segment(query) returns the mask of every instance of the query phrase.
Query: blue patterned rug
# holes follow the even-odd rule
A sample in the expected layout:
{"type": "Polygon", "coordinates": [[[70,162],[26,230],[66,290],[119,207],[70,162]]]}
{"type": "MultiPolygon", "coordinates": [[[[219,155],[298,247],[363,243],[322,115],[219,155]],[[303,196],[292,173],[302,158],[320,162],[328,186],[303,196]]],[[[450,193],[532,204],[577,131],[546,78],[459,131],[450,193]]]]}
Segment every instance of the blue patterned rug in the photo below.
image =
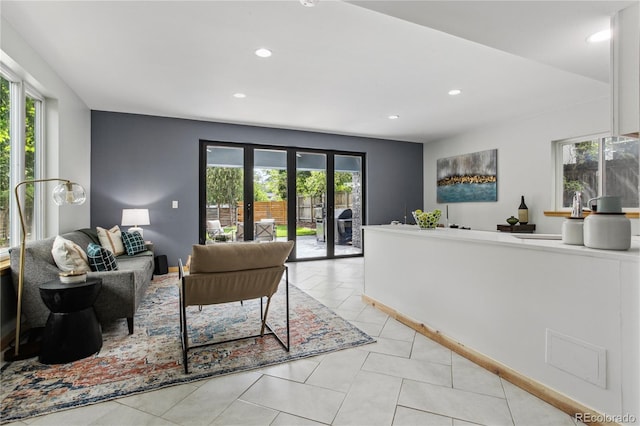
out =
{"type": "MultiPolygon", "coordinates": [[[[103,347],[98,354],[72,363],[59,365],[43,365],[35,358],[4,365],[1,372],[2,397],[0,422],[4,423],[65,409],[87,405],[129,395],[205,378],[258,368],[375,342],[373,339],[294,286],[290,284],[290,312],[291,346],[290,352],[286,352],[273,336],[243,340],[192,350],[189,354],[190,374],[184,375],[179,330],[178,278],[176,273],[154,278],[135,317],[135,330],[133,335],[128,335],[125,319],[114,323],[103,330],[103,347]]],[[[188,310],[190,342],[194,343],[260,334],[259,300],[238,303],[205,306],[201,312],[195,307],[188,310]]],[[[284,284],[273,299],[269,312],[269,321],[279,334],[285,335],[285,309],[284,284]]]]}

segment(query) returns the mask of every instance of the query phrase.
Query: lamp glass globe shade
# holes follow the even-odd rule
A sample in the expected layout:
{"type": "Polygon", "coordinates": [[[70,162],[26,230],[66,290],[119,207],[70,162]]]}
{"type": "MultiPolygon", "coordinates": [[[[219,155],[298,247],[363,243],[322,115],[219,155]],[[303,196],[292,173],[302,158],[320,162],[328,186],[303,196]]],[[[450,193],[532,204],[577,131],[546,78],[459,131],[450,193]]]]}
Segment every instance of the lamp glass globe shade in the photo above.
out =
{"type": "Polygon", "coordinates": [[[52,196],[55,203],[59,206],[65,204],[79,205],[84,203],[86,199],[86,193],[83,187],[76,183],[67,182],[65,183],[61,183],[54,188],[52,196]]]}

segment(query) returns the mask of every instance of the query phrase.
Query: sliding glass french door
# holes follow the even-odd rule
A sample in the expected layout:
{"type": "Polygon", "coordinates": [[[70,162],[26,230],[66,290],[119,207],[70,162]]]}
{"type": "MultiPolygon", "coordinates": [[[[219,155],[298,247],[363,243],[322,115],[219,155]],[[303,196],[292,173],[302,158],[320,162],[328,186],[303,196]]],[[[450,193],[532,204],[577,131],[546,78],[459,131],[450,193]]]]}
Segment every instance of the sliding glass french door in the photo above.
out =
{"type": "Polygon", "coordinates": [[[296,151],[296,167],[295,171],[296,191],[296,214],[297,218],[296,243],[296,259],[327,258],[329,253],[327,241],[327,234],[329,230],[327,224],[327,154],[323,153],[296,151]]]}
{"type": "Polygon", "coordinates": [[[288,208],[287,155],[286,150],[272,149],[253,149],[254,160],[253,165],[253,225],[254,233],[253,240],[264,241],[288,240],[287,216],[288,208]]]}
{"type": "Polygon", "coordinates": [[[296,244],[290,260],[321,259],[362,254],[362,236],[361,227],[364,222],[364,154],[334,151],[201,141],[200,160],[200,244],[212,244],[228,241],[260,241],[295,240],[296,244]]]}
{"type": "Polygon", "coordinates": [[[244,184],[246,171],[244,167],[245,157],[243,148],[223,145],[203,145],[204,150],[200,156],[200,233],[199,244],[208,244],[240,239],[244,239],[244,222],[245,210],[241,201],[245,199],[245,188],[244,184]]]}
{"type": "Polygon", "coordinates": [[[353,155],[335,155],[334,179],[335,255],[347,255],[362,254],[362,235],[361,228],[363,224],[363,162],[361,156],[353,155]]]}

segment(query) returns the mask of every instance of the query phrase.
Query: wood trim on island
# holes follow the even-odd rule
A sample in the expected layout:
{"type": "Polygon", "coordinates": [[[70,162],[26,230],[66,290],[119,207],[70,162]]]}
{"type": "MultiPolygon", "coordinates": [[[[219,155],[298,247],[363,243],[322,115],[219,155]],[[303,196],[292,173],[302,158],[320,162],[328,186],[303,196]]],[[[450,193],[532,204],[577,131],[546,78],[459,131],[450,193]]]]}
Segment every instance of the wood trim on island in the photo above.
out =
{"type": "Polygon", "coordinates": [[[582,423],[593,425],[618,425],[618,423],[610,422],[588,421],[588,419],[605,419],[606,416],[569,398],[563,394],[556,391],[518,372],[479,352],[474,350],[430,327],[420,322],[414,320],[398,312],[392,308],[366,295],[362,295],[362,300],[372,306],[419,333],[502,378],[557,408],[574,418],[578,415],[583,417],[582,423]]]}
{"type": "MultiPolygon", "coordinates": [[[[571,212],[567,210],[565,211],[544,211],[544,215],[548,217],[570,217],[571,213],[571,212]]],[[[636,219],[640,218],[640,212],[626,212],[625,216],[630,219],[636,219]]],[[[582,213],[585,217],[589,215],[591,213],[587,211],[586,211],[582,213]]]]}

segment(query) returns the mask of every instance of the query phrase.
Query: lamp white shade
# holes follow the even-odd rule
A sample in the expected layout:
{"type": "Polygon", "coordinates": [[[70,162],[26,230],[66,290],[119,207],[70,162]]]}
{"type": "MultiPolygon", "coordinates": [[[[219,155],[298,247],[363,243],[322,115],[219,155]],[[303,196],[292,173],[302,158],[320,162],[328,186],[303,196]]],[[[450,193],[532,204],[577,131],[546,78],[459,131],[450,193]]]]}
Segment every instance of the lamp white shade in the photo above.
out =
{"type": "Polygon", "coordinates": [[[141,236],[143,236],[143,232],[141,228],[138,227],[141,225],[150,225],[148,209],[122,209],[122,215],[121,226],[134,226],[128,229],[129,232],[139,232],[141,236]]]}

